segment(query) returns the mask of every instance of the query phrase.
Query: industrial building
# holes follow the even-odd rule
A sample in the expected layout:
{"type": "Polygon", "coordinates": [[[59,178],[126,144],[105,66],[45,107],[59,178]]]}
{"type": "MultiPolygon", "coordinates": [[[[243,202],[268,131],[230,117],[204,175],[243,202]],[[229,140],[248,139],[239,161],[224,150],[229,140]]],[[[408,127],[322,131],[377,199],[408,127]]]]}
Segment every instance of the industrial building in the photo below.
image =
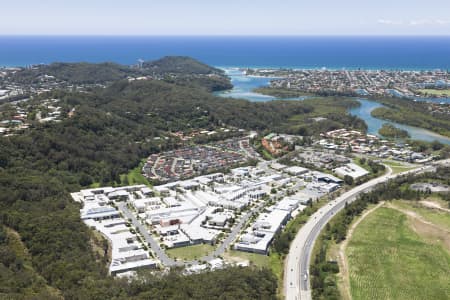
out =
{"type": "Polygon", "coordinates": [[[353,163],[349,163],[344,166],[335,169],[334,171],[337,175],[342,177],[349,176],[353,178],[354,179],[358,179],[363,177],[369,174],[369,172],[363,168],[353,163]]]}

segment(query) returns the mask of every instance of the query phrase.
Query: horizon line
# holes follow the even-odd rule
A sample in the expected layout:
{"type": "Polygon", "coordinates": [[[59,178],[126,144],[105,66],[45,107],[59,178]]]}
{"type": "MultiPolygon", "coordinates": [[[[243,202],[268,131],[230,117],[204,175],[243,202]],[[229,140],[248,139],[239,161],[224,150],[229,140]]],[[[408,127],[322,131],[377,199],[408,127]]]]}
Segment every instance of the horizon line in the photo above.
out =
{"type": "Polygon", "coordinates": [[[281,37],[279,38],[288,37],[326,37],[330,38],[335,37],[368,37],[366,38],[375,37],[419,37],[423,38],[430,37],[442,37],[449,38],[450,34],[369,34],[365,35],[361,34],[267,34],[269,35],[261,34],[43,34],[10,34],[0,33],[0,37],[176,37],[180,38],[187,37],[241,37],[245,38],[252,37],[269,37],[274,38],[281,37]]]}

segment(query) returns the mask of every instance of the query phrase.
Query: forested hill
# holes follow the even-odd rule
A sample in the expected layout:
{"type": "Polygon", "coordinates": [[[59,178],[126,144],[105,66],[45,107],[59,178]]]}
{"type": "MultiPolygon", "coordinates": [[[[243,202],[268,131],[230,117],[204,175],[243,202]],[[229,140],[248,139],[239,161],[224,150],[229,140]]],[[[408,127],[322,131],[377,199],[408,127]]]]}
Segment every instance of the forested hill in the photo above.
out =
{"type": "Polygon", "coordinates": [[[40,65],[18,71],[12,77],[12,81],[24,84],[29,84],[38,83],[44,81],[50,81],[54,80],[59,82],[62,81],[72,84],[97,84],[115,81],[127,78],[129,76],[135,76],[139,75],[139,71],[130,67],[113,63],[100,63],[96,64],[92,63],[81,62],[79,63],[54,63],[47,65],[40,65]]]}
{"type": "Polygon", "coordinates": [[[101,63],[89,63],[85,62],[73,63],[54,63],[47,65],[38,65],[30,68],[26,68],[14,73],[9,79],[13,82],[21,84],[37,84],[49,82],[64,82],[70,84],[80,85],[87,84],[105,84],[129,78],[136,78],[146,76],[167,80],[173,83],[178,83],[184,85],[190,85],[205,86],[209,91],[228,89],[232,87],[229,79],[222,70],[211,67],[194,59],[188,57],[172,56],[167,56],[157,60],[145,62],[140,65],[128,66],[109,62],[101,63]]]}
{"type": "Polygon", "coordinates": [[[101,92],[100,101],[106,101],[101,107],[122,116],[133,115],[140,123],[144,120],[153,124],[165,124],[171,131],[193,128],[231,125],[239,128],[261,130],[272,128],[282,130],[282,126],[287,126],[289,117],[310,112],[313,108],[301,102],[291,101],[283,101],[259,103],[241,100],[218,98],[207,92],[194,87],[181,87],[177,85],[159,81],[145,81],[127,82],[123,81],[114,84],[101,92]],[[151,112],[151,117],[147,119],[144,114],[151,112]],[[126,112],[123,111],[126,106],[126,112]]]}
{"type": "Polygon", "coordinates": [[[224,71],[210,66],[194,59],[190,57],[184,56],[167,56],[160,59],[143,63],[143,69],[158,74],[174,73],[177,74],[210,74],[223,75],[224,71]]]}

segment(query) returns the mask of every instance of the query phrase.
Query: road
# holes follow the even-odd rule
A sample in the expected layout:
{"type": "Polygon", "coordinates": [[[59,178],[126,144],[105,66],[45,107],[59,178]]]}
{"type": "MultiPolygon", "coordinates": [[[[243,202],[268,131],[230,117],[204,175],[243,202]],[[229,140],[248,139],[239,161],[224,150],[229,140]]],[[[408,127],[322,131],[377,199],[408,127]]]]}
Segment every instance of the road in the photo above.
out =
{"type": "Polygon", "coordinates": [[[128,219],[130,219],[134,227],[137,228],[147,243],[164,266],[169,266],[167,267],[176,266],[182,266],[183,264],[177,262],[171,258],[167,256],[167,254],[160,247],[157,241],[148,233],[148,229],[137,219],[131,211],[127,208],[126,203],[117,203],[120,210],[124,215],[128,219]]]}
{"type": "MultiPolygon", "coordinates": [[[[167,267],[196,265],[200,263],[200,261],[209,261],[223,254],[235,240],[244,226],[245,226],[248,220],[255,214],[259,214],[259,213],[265,205],[265,202],[261,202],[256,208],[253,208],[240,218],[238,224],[234,225],[231,232],[222,243],[220,243],[214,251],[198,260],[190,261],[177,261],[169,257],[159,245],[159,243],[148,233],[148,229],[144,226],[128,208],[125,203],[118,203],[119,210],[123,213],[126,218],[131,220],[134,227],[138,229],[141,235],[145,240],[160,261],[162,265],[167,267]]],[[[271,162],[260,159],[260,163],[264,168],[268,168],[268,166],[271,162]]],[[[153,168],[151,172],[154,172],[153,168]]]]}
{"type": "MultiPolygon", "coordinates": [[[[325,206],[320,209],[310,217],[307,223],[300,229],[291,245],[290,250],[285,262],[284,279],[284,293],[287,300],[308,300],[312,299],[311,294],[309,278],[309,264],[315,240],[319,235],[321,230],[330,220],[338,212],[345,207],[345,203],[354,201],[360,193],[367,192],[371,190],[374,186],[380,183],[385,182],[398,176],[410,173],[416,173],[432,171],[435,166],[426,166],[420,168],[401,173],[395,175],[391,175],[392,171],[388,166],[388,172],[384,175],[358,186],[335,199],[325,206]]],[[[434,164],[448,164],[450,160],[443,160],[434,164]]]]}
{"type": "Polygon", "coordinates": [[[118,203],[119,210],[123,213],[126,218],[131,220],[134,227],[138,229],[140,233],[160,261],[162,265],[168,267],[199,264],[199,261],[209,261],[223,254],[229,247],[239,234],[243,227],[245,225],[252,215],[259,213],[266,203],[262,202],[256,208],[252,209],[245,214],[233,228],[231,232],[224,241],[223,243],[219,244],[217,248],[211,253],[201,258],[197,261],[177,261],[169,257],[159,245],[159,243],[148,233],[148,229],[142,224],[128,208],[125,203],[118,203]]]}
{"type": "MultiPolygon", "coordinates": [[[[207,261],[209,261],[221,255],[228,249],[232,242],[236,239],[243,227],[251,217],[255,214],[259,214],[260,210],[261,211],[265,204],[266,203],[262,202],[256,208],[252,209],[244,216],[240,219],[239,223],[235,226],[234,226],[232,231],[227,237],[213,252],[213,253],[207,255],[207,256],[200,258],[200,260],[207,261]]],[[[191,263],[192,265],[192,262],[188,262],[191,263]]]]}

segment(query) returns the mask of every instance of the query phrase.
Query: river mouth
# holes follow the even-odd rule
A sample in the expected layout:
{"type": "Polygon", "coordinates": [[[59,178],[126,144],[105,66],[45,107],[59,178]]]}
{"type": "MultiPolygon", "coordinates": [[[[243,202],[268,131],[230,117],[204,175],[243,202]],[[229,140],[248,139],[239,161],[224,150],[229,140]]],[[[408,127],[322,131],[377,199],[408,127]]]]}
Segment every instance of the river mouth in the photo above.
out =
{"type": "MultiPolygon", "coordinates": [[[[379,136],[378,131],[384,123],[391,124],[396,127],[408,131],[411,139],[430,142],[437,141],[443,144],[450,145],[450,138],[425,129],[406,125],[380,119],[372,116],[370,112],[379,107],[383,107],[383,105],[377,102],[362,98],[356,98],[361,104],[361,106],[347,110],[352,115],[356,116],[364,120],[368,127],[368,133],[379,136]]],[[[243,99],[254,102],[263,102],[275,100],[295,100],[300,101],[312,97],[303,97],[283,99],[254,92],[254,89],[261,87],[269,86],[270,81],[275,78],[267,77],[260,77],[246,76],[240,68],[222,68],[231,79],[233,85],[233,89],[215,93],[216,96],[243,99]]],[[[439,101],[446,102],[446,100],[433,98],[433,102],[439,101]]],[[[421,101],[428,101],[424,97],[421,101]]]]}
{"type": "Polygon", "coordinates": [[[379,136],[378,130],[381,128],[384,123],[390,124],[398,128],[408,131],[411,139],[425,141],[429,142],[438,141],[443,144],[450,144],[450,138],[443,136],[431,131],[421,128],[402,124],[377,118],[372,116],[371,113],[374,109],[385,106],[377,102],[366,99],[360,98],[356,98],[361,104],[361,106],[354,108],[348,110],[351,115],[357,116],[365,121],[368,127],[367,133],[372,134],[379,136]]]}

